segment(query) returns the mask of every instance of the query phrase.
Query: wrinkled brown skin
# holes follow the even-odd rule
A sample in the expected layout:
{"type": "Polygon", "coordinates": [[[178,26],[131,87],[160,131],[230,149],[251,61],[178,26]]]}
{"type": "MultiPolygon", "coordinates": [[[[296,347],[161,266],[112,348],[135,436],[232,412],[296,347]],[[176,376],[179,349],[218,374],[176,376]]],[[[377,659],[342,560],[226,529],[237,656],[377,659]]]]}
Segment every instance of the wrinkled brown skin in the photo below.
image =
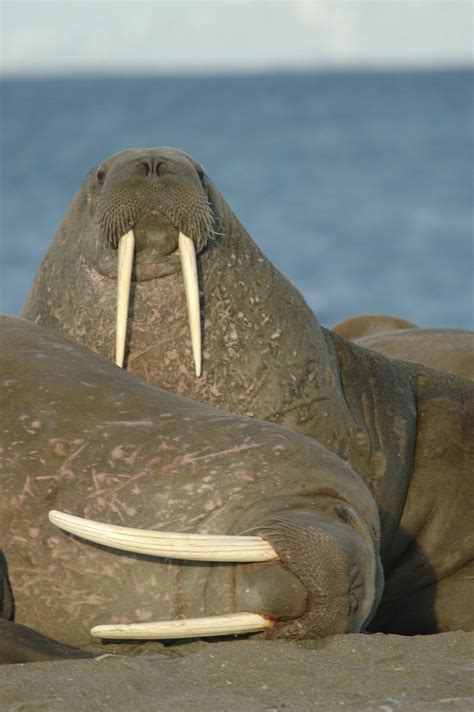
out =
{"type": "Polygon", "coordinates": [[[356,343],[363,347],[385,355],[392,358],[421,363],[431,368],[472,380],[474,380],[474,333],[465,330],[431,329],[408,329],[398,331],[376,334],[355,340],[356,343]]]}
{"type": "Polygon", "coordinates": [[[63,645],[84,646],[90,643],[89,627],[101,623],[161,620],[244,611],[260,612],[277,621],[267,637],[314,637],[359,630],[372,615],[382,594],[378,510],[369,492],[350,467],[312,439],[270,423],[232,415],[161,390],[138,379],[83,348],[25,320],[0,317],[0,365],[4,428],[2,435],[0,541],[6,563],[0,569],[0,610],[6,620],[15,612],[15,622],[36,632],[0,621],[0,662],[80,656],[63,645]],[[221,564],[189,563],[129,554],[83,542],[51,526],[46,515],[52,508],[111,523],[184,532],[262,534],[280,554],[281,562],[258,564],[221,564]],[[39,638],[41,634],[58,639],[61,644],[39,638]]]}
{"type": "MultiPolygon", "coordinates": [[[[112,269],[117,257],[105,244],[95,217],[95,203],[124,173],[136,187],[135,167],[151,161],[164,163],[171,172],[194,184],[199,180],[211,203],[217,237],[201,250],[198,258],[201,281],[204,351],[202,379],[194,376],[181,275],[179,271],[158,279],[141,280],[149,243],[153,242],[148,215],[136,226],[145,238],[139,256],[130,315],[128,370],[155,384],[233,412],[277,422],[314,438],[349,464],[369,488],[378,505],[382,526],[382,556],[386,580],[385,594],[374,623],[379,630],[404,633],[429,632],[474,627],[469,599],[472,594],[472,547],[469,512],[472,507],[473,386],[470,382],[438,373],[419,365],[390,360],[361,348],[321,328],[299,292],[263,256],[206,175],[197,172],[196,164],[182,153],[169,149],[134,149],[109,158],[103,165],[105,179],[99,187],[93,170],[76,195],[35,280],[22,315],[79,342],[109,359],[113,358],[116,284],[112,269]]],[[[173,232],[158,225],[156,242],[173,246],[173,232]]],[[[154,181],[158,192],[161,178],[147,178],[154,181]]]]}
{"type": "Polygon", "coordinates": [[[352,341],[371,335],[383,332],[401,329],[414,329],[418,327],[415,324],[405,319],[394,316],[378,314],[365,314],[348,318],[330,327],[331,331],[352,341]]]}

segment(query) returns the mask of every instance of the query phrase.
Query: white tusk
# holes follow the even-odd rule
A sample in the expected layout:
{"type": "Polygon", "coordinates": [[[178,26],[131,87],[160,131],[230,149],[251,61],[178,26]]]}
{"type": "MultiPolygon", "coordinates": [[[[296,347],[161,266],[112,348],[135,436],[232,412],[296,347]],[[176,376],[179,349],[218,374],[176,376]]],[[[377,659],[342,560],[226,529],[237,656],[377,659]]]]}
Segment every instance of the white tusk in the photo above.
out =
{"type": "Polygon", "coordinates": [[[58,527],[82,538],[105,546],[141,554],[184,560],[218,562],[246,563],[276,561],[279,557],[272,546],[263,538],[256,536],[208,535],[136,529],[96,522],[53,510],[49,512],[49,520],[58,527]]]}
{"type": "Polygon", "coordinates": [[[181,232],[179,234],[178,243],[183,275],[189,322],[194,362],[197,377],[201,376],[201,336],[200,313],[199,291],[195,250],[193,241],[181,232]]]}
{"type": "Polygon", "coordinates": [[[95,626],[91,630],[91,636],[106,639],[154,639],[158,640],[203,637],[210,637],[226,635],[235,635],[262,631],[273,627],[275,622],[258,614],[244,612],[235,614],[147,623],[104,625],[95,626]]]}
{"type": "Polygon", "coordinates": [[[119,242],[118,253],[117,295],[116,332],[116,363],[119,367],[123,367],[126,339],[128,320],[128,311],[135,243],[134,231],[132,229],[122,237],[119,242]]]}

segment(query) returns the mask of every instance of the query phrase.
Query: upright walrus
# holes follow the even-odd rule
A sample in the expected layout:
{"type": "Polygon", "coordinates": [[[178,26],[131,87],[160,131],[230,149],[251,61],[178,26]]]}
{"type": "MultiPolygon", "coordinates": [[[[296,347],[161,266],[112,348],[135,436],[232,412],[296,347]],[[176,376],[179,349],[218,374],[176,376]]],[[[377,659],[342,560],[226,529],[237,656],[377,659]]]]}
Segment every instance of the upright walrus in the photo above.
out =
{"type": "MultiPolygon", "coordinates": [[[[91,172],[75,196],[36,277],[22,315],[84,345],[112,360],[115,355],[115,319],[117,296],[118,244],[135,245],[127,331],[122,314],[126,316],[127,280],[121,292],[117,332],[127,332],[124,363],[128,371],[152,383],[236,413],[287,423],[296,429],[306,417],[311,420],[310,404],[324,392],[326,398],[339,389],[333,376],[334,356],[327,352],[325,336],[299,292],[266,260],[200,166],[188,156],[174,149],[131,149],[111,157],[91,172]],[[187,248],[183,266],[190,264],[189,247],[195,247],[199,285],[186,273],[189,301],[194,303],[188,314],[180,257],[187,248]],[[196,311],[200,325],[193,327],[195,359],[193,355],[188,322],[196,323],[196,311]],[[200,302],[196,310],[196,293],[200,302]]],[[[124,272],[130,273],[130,254],[125,247],[119,260],[124,272]]],[[[117,350],[124,350],[122,338],[117,350]]]]}
{"type": "MultiPolygon", "coordinates": [[[[161,638],[258,632],[269,637],[313,637],[360,630],[369,625],[372,630],[413,633],[472,628],[474,623],[470,604],[472,544],[470,520],[472,489],[464,471],[473,442],[452,393],[462,390],[453,378],[442,377],[428,385],[430,370],[409,368],[404,383],[418,392],[418,417],[415,429],[411,413],[394,415],[392,443],[371,403],[351,396],[353,420],[358,422],[363,454],[365,448],[364,431],[371,435],[368,457],[359,457],[359,474],[313,439],[266,422],[235,416],[157,389],[48,330],[25,321],[5,317],[0,319],[0,386],[6,426],[2,432],[0,542],[5,557],[0,562],[1,611],[9,619],[15,606],[16,623],[0,622],[0,662],[77,654],[20,626],[25,624],[66,643],[87,647],[91,625],[94,635],[105,638],[161,638]],[[442,409],[448,431],[441,440],[431,426],[442,409]],[[82,538],[72,538],[52,527],[52,523],[82,538]],[[64,510],[87,518],[70,517],[50,509],[64,510]],[[385,523],[380,533],[377,508],[385,523]],[[386,577],[384,596],[380,562],[386,577]],[[83,543],[83,537],[101,546],[83,543]]],[[[472,397],[473,387],[467,382],[464,395],[472,397]]],[[[397,370],[390,377],[396,386],[397,370]]]]}
{"type": "Polygon", "coordinates": [[[337,374],[337,340],[320,327],[298,290],[263,256],[199,164],[176,149],[130,149],[107,159],[89,174],[72,202],[39,271],[22,316],[47,326],[112,360],[117,350],[117,361],[133,373],[157,385],[237,413],[279,422],[331,443],[321,432],[320,407],[332,413],[326,416],[331,434],[337,422],[343,422],[346,409],[337,374]],[[117,297],[117,272],[120,264],[117,328],[118,344],[114,347],[114,327],[117,297]],[[131,297],[127,303],[131,277],[131,297]]]}

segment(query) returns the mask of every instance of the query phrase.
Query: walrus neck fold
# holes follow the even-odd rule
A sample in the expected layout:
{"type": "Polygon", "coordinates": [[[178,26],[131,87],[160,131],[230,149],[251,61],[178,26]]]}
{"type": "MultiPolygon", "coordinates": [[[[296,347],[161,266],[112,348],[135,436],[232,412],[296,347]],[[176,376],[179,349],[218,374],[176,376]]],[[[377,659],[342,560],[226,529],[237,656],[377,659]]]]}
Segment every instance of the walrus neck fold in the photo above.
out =
{"type": "MultiPolygon", "coordinates": [[[[235,387],[239,394],[237,402],[234,394],[232,411],[283,424],[318,439],[347,459],[353,448],[355,425],[340,386],[337,357],[313,313],[300,293],[264,256],[235,215],[228,208],[222,224],[226,236],[217,239],[200,255],[205,309],[204,345],[207,352],[216,338],[223,342],[233,365],[229,388],[235,387]]],[[[220,407],[229,409],[232,396],[221,383],[213,402],[220,407]]],[[[204,392],[198,388],[190,395],[198,398],[204,392]]],[[[204,366],[213,369],[214,364],[204,366]]]]}

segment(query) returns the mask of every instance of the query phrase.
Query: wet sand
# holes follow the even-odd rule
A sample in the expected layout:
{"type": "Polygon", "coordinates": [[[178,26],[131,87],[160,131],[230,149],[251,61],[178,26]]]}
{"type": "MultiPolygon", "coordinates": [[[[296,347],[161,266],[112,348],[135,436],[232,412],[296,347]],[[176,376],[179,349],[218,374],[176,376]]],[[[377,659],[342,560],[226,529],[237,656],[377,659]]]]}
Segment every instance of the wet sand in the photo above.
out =
{"type": "Polygon", "coordinates": [[[4,666],[0,668],[0,709],[5,712],[150,712],[165,710],[180,712],[235,711],[351,710],[369,712],[459,710],[474,710],[474,633],[457,632],[430,636],[405,637],[389,635],[343,635],[319,641],[272,641],[238,640],[210,643],[199,641],[178,646],[157,648],[160,652],[135,656],[107,656],[97,660],[88,660],[4,666]]]}

